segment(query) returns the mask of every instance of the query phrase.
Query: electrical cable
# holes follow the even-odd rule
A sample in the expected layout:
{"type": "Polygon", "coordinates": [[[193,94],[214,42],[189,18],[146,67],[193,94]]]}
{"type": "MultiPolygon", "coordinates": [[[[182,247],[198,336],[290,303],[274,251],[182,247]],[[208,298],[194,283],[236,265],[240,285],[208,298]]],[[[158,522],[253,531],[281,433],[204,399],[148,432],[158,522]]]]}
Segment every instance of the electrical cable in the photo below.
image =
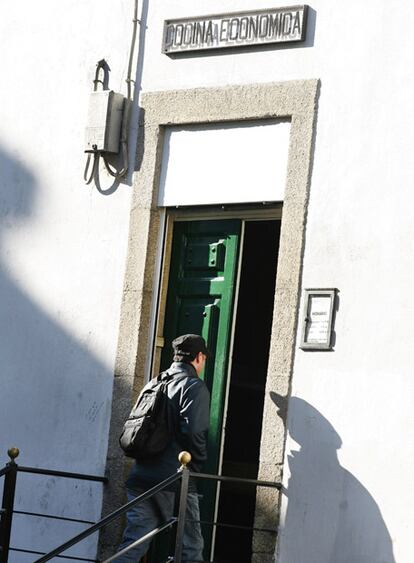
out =
{"type": "Polygon", "coordinates": [[[94,177],[96,171],[98,167],[100,153],[96,150],[92,153],[89,153],[87,159],[84,172],[84,178],[86,185],[89,185],[94,177]],[[93,163],[90,175],[88,176],[89,167],[92,154],[93,154],[93,163]]]}
{"type": "Polygon", "coordinates": [[[127,85],[127,97],[124,102],[122,126],[120,143],[122,148],[123,167],[119,172],[112,169],[105,154],[102,155],[105,167],[109,174],[117,179],[119,179],[127,174],[129,169],[128,146],[128,134],[131,110],[132,102],[132,94],[131,83],[134,82],[131,78],[134,57],[138,23],[140,23],[138,16],[138,0],[135,0],[134,7],[133,28],[130,49],[126,81],[127,85]]]}
{"type": "Polygon", "coordinates": [[[131,76],[135,47],[137,31],[137,24],[141,22],[138,18],[138,0],[135,0],[134,14],[133,23],[133,35],[132,33],[130,52],[129,59],[126,83],[127,81],[127,99],[132,100],[131,85],[131,76]]]}

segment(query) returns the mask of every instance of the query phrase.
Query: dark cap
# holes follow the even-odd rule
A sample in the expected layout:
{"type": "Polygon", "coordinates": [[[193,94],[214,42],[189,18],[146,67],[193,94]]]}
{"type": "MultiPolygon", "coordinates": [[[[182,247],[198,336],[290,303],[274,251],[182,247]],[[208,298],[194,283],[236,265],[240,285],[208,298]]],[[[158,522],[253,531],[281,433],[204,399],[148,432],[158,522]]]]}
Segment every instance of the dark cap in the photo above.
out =
{"type": "Polygon", "coordinates": [[[207,356],[209,355],[205,340],[200,335],[192,334],[186,334],[176,338],[172,343],[173,350],[175,355],[184,356],[194,359],[197,355],[200,352],[207,356]]]}

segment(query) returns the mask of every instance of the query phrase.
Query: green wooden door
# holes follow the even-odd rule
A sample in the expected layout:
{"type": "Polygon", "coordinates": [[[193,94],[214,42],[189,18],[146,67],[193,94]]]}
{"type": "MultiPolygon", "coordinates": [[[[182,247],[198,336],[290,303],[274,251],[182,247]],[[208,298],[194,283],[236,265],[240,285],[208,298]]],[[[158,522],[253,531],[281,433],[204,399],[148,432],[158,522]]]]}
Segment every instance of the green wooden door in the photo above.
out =
{"type": "MultiPolygon", "coordinates": [[[[205,339],[211,354],[207,361],[202,377],[205,381],[211,393],[210,424],[208,440],[208,460],[204,468],[207,473],[218,473],[222,424],[223,419],[231,326],[241,224],[241,220],[177,222],[174,227],[172,251],[164,332],[165,344],[161,358],[161,369],[168,368],[172,360],[171,342],[176,336],[187,333],[201,334],[205,339]]],[[[216,485],[204,483],[200,489],[204,496],[201,507],[203,520],[213,521],[214,513],[216,485]]],[[[203,531],[206,542],[206,556],[211,540],[211,527],[205,527],[203,531]]]]}

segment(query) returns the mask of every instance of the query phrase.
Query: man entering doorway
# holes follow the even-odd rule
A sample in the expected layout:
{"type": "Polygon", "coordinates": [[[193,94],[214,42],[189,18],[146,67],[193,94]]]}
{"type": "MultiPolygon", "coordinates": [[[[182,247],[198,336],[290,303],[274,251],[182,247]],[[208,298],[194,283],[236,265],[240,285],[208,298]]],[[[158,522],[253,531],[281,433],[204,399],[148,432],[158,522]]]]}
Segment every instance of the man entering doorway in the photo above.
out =
{"type": "MultiPolygon", "coordinates": [[[[178,471],[179,466],[178,455],[182,450],[190,451],[192,458],[189,469],[194,472],[200,472],[202,464],[207,458],[207,435],[209,423],[209,392],[205,384],[199,377],[204,367],[208,352],[204,339],[200,335],[186,334],[173,340],[174,360],[168,371],[172,378],[167,387],[172,427],[172,438],[166,449],[156,457],[146,460],[136,460],[126,483],[129,501],[178,471]]],[[[127,523],[119,550],[123,549],[152,530],[173,517],[175,494],[177,485],[173,484],[171,489],[163,491],[131,508],[127,513],[127,523]]],[[[183,544],[183,563],[202,561],[203,539],[201,534],[198,497],[195,484],[190,480],[183,544]]],[[[149,550],[150,539],[117,558],[115,563],[138,563],[143,555],[149,550]]]]}

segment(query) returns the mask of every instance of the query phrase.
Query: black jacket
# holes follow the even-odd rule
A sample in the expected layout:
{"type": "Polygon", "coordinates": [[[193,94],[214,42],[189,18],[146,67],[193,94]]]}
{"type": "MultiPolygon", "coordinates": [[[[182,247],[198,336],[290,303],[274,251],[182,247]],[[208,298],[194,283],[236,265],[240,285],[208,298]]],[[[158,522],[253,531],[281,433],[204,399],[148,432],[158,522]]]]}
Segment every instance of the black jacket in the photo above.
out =
{"type": "Polygon", "coordinates": [[[200,472],[203,463],[207,457],[207,435],[209,423],[209,411],[210,395],[205,383],[198,377],[192,365],[175,361],[168,370],[173,377],[167,388],[168,392],[170,415],[174,434],[170,443],[162,453],[152,459],[143,461],[137,460],[133,467],[126,483],[127,487],[133,489],[146,489],[165,479],[176,472],[179,467],[178,454],[184,450],[189,451],[193,457],[188,469],[194,472],[200,472]]]}

